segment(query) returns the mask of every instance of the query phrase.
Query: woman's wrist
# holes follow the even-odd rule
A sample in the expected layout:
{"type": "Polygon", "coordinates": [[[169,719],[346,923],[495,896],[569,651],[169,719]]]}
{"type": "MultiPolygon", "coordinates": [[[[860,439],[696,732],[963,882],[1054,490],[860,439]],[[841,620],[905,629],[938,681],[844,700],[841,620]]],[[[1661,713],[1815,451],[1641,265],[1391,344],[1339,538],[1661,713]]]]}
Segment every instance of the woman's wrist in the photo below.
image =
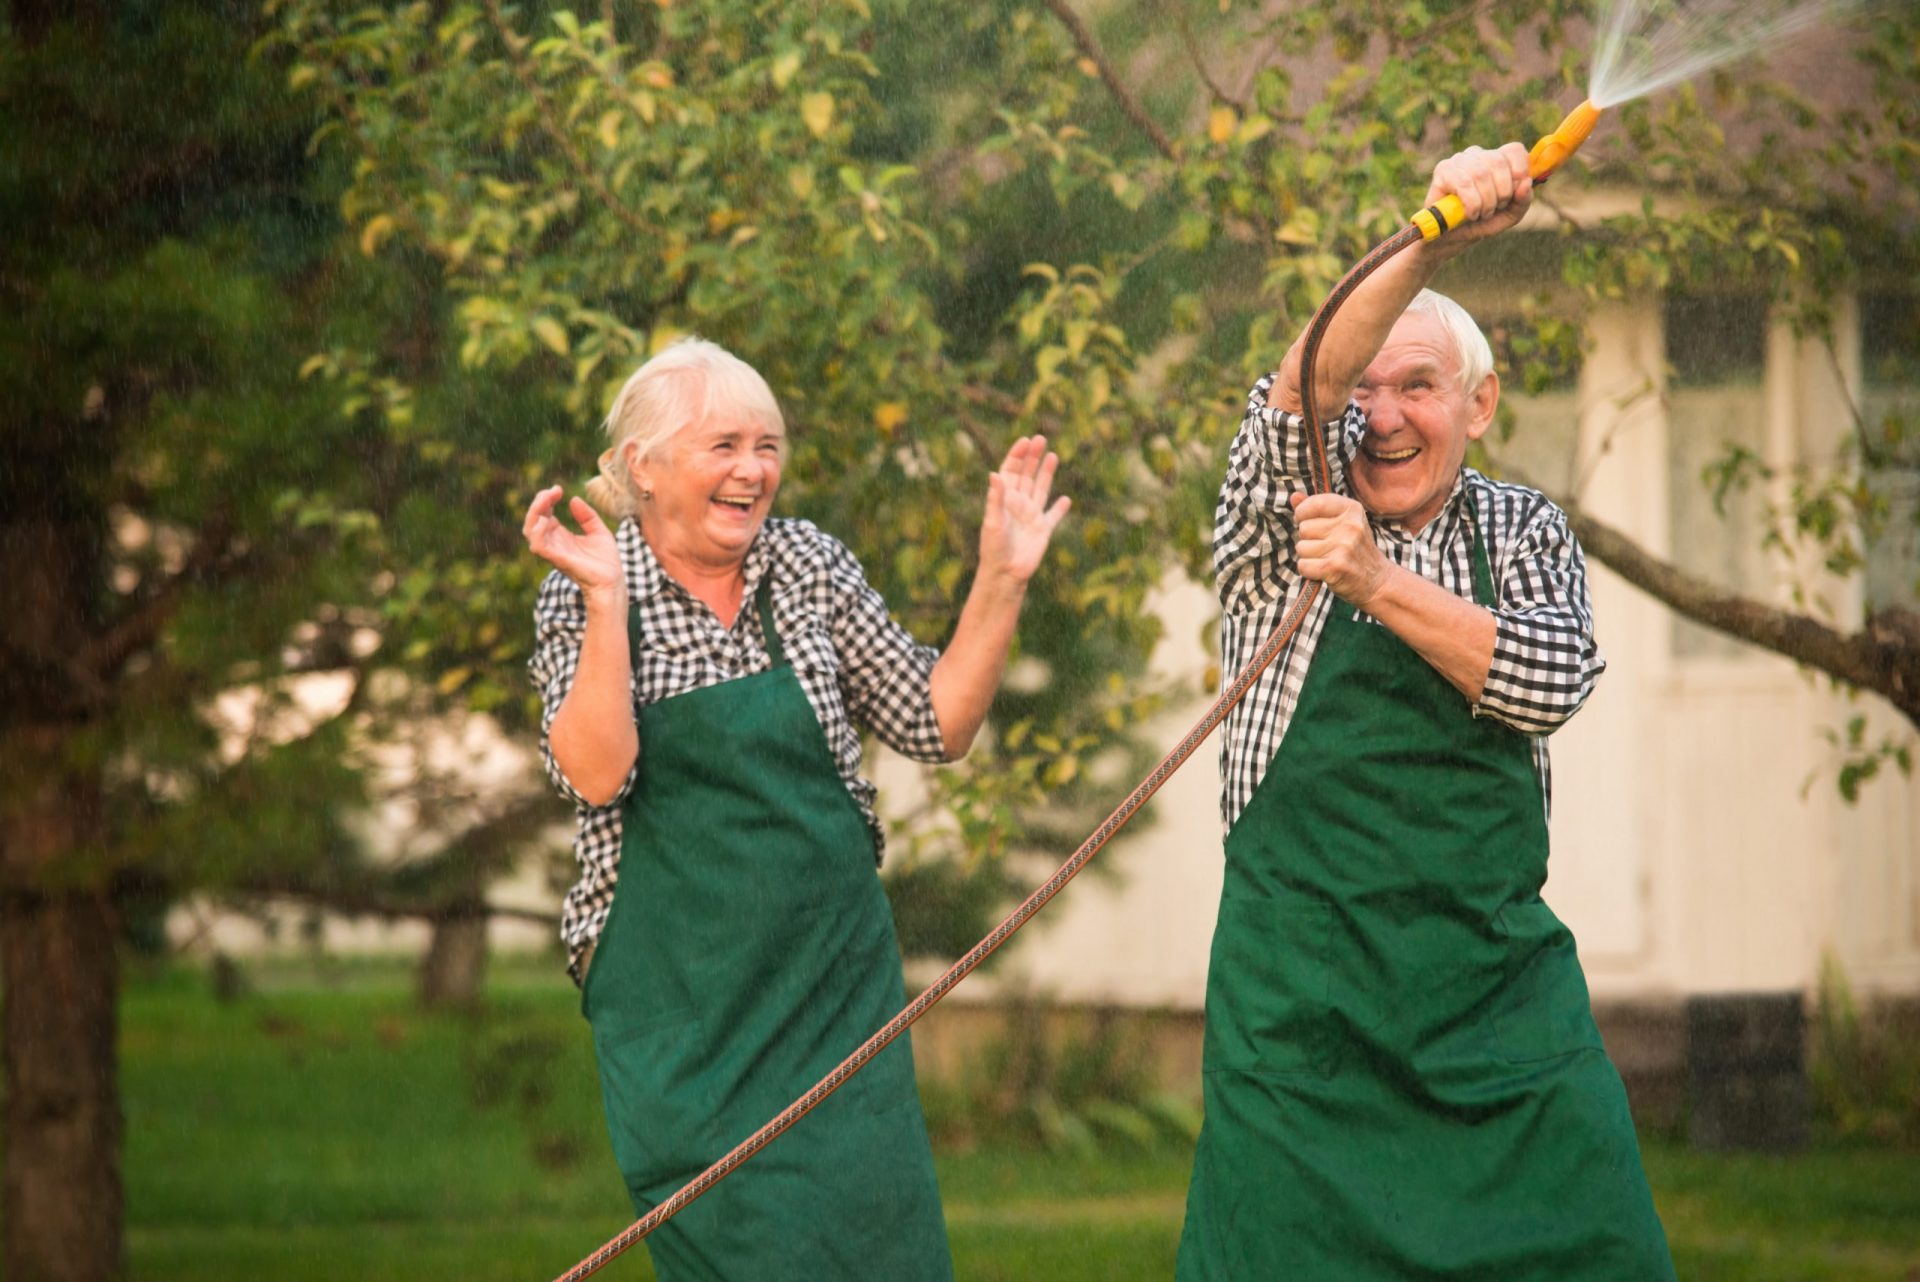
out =
{"type": "Polygon", "coordinates": [[[599,615],[617,616],[623,619],[630,605],[625,581],[619,581],[613,584],[584,589],[586,609],[590,618],[599,615]]]}

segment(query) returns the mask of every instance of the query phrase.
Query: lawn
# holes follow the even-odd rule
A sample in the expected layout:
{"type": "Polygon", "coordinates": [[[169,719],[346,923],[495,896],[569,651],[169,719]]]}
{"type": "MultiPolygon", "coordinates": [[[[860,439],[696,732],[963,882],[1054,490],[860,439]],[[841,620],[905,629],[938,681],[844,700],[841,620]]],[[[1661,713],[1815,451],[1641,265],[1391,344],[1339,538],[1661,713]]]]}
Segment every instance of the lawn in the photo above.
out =
{"type": "MultiPolygon", "coordinates": [[[[400,973],[385,967],[343,967],[318,983],[312,974],[265,972],[247,997],[216,1004],[202,976],[180,969],[133,978],[124,1007],[122,1046],[128,1133],[129,1248],[134,1282],[182,1279],[526,1280],[552,1278],[623,1227],[631,1217],[601,1131],[590,1050],[569,987],[519,968],[497,977],[487,1017],[473,1021],[416,1012],[400,973]]],[[[1647,1165],[1686,1282],[1920,1282],[1920,1155],[1824,1149],[1788,1158],[1706,1156],[1669,1145],[1650,1145],[1647,1165]]],[[[940,1155],[940,1171],[959,1278],[974,1282],[1020,1279],[1099,1282],[1171,1278],[1189,1156],[1177,1150],[1100,1157],[979,1149],[940,1155]]],[[[611,1279],[651,1278],[639,1249],[600,1274],[611,1279]]]]}

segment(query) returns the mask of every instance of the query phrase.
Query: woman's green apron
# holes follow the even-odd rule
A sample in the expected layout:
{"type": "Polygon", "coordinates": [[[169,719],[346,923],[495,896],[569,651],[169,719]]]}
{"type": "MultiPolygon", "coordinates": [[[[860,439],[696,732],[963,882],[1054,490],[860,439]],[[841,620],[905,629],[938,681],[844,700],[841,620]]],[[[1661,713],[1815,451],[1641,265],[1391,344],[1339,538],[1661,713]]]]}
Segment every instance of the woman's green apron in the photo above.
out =
{"type": "MultiPolygon", "coordinates": [[[[1180,1280],[1651,1282],[1675,1276],[1645,1178],[1623,1088],[1599,1041],[1571,935],[1539,898],[1549,848],[1543,800],[1527,737],[1471,712],[1463,697],[1397,636],[1335,600],[1283,745],[1227,839],[1225,881],[1211,956],[1204,1061],[1205,1113],[1179,1255],[1180,1280]]],[[[1486,554],[1472,524],[1475,601],[1494,601],[1486,554]]]]}
{"type": "MultiPolygon", "coordinates": [[[[625,805],[616,897],[594,951],[581,1003],[592,1028],[612,1146],[637,1212],[643,1215],[804,1092],[905,1004],[892,915],[875,872],[873,837],[835,766],[816,715],[785,657],[764,581],[754,600],[773,669],[652,703],[640,709],[641,768],[625,805]]],[[[947,1282],[951,1264],[908,1039],[903,1036],[777,1141],[650,1236],[649,1247],[662,1282],[883,1278],[947,1282]]],[[[637,610],[628,627],[636,654],[643,644],[637,610]]]]}

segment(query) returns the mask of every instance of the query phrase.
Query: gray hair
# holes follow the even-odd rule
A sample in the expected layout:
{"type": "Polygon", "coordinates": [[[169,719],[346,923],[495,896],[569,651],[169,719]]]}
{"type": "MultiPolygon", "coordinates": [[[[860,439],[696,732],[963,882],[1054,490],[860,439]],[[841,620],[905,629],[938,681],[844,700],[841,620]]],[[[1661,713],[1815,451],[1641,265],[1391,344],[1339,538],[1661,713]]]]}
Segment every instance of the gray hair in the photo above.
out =
{"type": "Polygon", "coordinates": [[[604,424],[611,445],[598,458],[598,474],[586,487],[587,500],[616,523],[638,513],[638,497],[630,480],[633,461],[649,458],[683,428],[702,426],[717,413],[736,414],[784,431],[784,418],[769,385],[753,367],[715,343],[693,336],[675,340],[632,374],[615,397],[604,424]]]}
{"type": "Polygon", "coordinates": [[[1470,314],[1453,299],[1429,289],[1423,289],[1407,306],[1403,315],[1430,315],[1438,321],[1447,335],[1456,355],[1461,390],[1470,396],[1493,370],[1493,355],[1487,339],[1470,314]]]}

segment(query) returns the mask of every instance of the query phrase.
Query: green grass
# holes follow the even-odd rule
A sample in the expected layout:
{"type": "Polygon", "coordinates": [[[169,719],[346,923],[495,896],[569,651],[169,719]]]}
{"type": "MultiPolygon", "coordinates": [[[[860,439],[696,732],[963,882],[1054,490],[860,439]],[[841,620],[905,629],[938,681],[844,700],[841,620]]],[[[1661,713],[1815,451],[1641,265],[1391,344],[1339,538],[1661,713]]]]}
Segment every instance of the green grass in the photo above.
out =
{"type": "MultiPolygon", "coordinates": [[[[551,1278],[625,1226],[631,1216],[604,1140],[590,1049],[569,988],[545,973],[514,967],[496,975],[488,1016],[474,1021],[418,1013],[399,971],[381,966],[331,969],[325,977],[269,971],[247,998],[218,1006],[200,976],[177,970],[131,982],[123,1013],[123,1079],[128,1125],[129,1248],[134,1282],[458,1278],[471,1282],[551,1278]]],[[[1920,1156],[1885,1151],[1818,1151],[1788,1158],[1716,1157],[1656,1143],[1647,1150],[1648,1167],[1685,1282],[1920,1282],[1920,1156]]],[[[1190,1155],[1175,1151],[1112,1158],[986,1150],[940,1155],[940,1174],[960,1279],[1110,1282],[1171,1278],[1190,1155]]],[[[600,1276],[650,1279],[643,1252],[632,1251],[600,1276]]]]}

